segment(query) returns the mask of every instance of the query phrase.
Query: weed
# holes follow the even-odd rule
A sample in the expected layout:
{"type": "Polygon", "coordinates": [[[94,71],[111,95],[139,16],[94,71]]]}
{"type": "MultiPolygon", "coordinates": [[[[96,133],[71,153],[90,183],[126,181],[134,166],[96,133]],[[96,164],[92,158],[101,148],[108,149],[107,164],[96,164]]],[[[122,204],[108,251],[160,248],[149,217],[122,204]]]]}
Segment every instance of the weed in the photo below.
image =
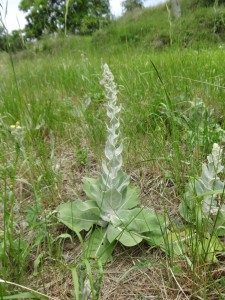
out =
{"type": "Polygon", "coordinates": [[[98,179],[84,178],[84,190],[87,196],[87,200],[83,203],[80,199],[75,202],[62,204],[57,210],[59,214],[59,220],[71,229],[78,233],[83,230],[88,231],[88,238],[84,245],[84,250],[88,258],[97,258],[105,262],[111,258],[111,255],[117,241],[126,246],[133,246],[139,244],[143,239],[149,240],[151,235],[161,236],[165,226],[163,217],[146,208],[134,208],[138,205],[139,192],[138,188],[129,186],[130,184],[129,176],[122,172],[122,157],[123,143],[118,146],[119,132],[120,128],[119,113],[121,109],[117,104],[117,90],[113,75],[109,69],[108,65],[104,65],[104,69],[103,78],[101,82],[104,85],[108,102],[106,106],[109,119],[109,125],[107,125],[107,132],[108,134],[105,149],[105,155],[108,162],[103,160],[102,165],[103,172],[98,179]]]}

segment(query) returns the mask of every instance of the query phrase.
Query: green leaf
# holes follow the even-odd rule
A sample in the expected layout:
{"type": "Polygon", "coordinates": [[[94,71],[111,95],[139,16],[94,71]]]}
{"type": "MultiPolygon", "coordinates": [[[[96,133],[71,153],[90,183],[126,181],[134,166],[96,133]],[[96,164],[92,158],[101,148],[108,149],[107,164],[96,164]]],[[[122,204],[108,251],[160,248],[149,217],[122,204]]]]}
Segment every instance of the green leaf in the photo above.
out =
{"type": "Polygon", "coordinates": [[[156,231],[151,231],[144,233],[144,236],[147,238],[144,238],[149,245],[152,246],[160,246],[164,244],[164,240],[163,233],[161,230],[154,230],[156,231]]]}
{"type": "MultiPolygon", "coordinates": [[[[189,200],[186,196],[182,201],[179,206],[179,210],[180,214],[184,220],[190,223],[195,223],[195,217],[193,211],[195,208],[192,208],[192,202],[197,200],[190,198],[189,200]]],[[[196,207],[196,203],[195,206],[196,207]]]]}
{"type": "Polygon", "coordinates": [[[140,243],[143,239],[144,238],[137,233],[133,231],[128,231],[125,229],[121,227],[116,227],[116,228],[112,225],[110,224],[107,229],[107,236],[110,243],[111,243],[116,240],[117,240],[125,246],[129,247],[134,246],[140,243]]]}
{"type": "Polygon", "coordinates": [[[62,204],[57,208],[59,220],[67,226],[72,230],[76,232],[80,232],[80,231],[84,230],[88,231],[94,224],[98,224],[100,220],[100,212],[98,207],[97,206],[96,202],[92,201],[86,201],[84,202],[80,200],[76,201],[62,204]]]}
{"type": "Polygon", "coordinates": [[[117,190],[121,193],[122,193],[123,197],[125,197],[127,192],[127,189],[130,183],[130,176],[125,173],[126,172],[120,171],[117,174],[117,178],[115,180],[115,186],[117,190]]]}
{"type": "Polygon", "coordinates": [[[164,244],[160,245],[160,248],[168,254],[177,256],[184,255],[190,251],[191,251],[191,255],[194,255],[198,258],[213,262],[217,262],[216,254],[224,251],[224,246],[222,242],[221,242],[219,238],[213,235],[212,236],[208,233],[204,233],[206,234],[200,238],[192,231],[192,229],[187,228],[186,230],[178,233],[170,233],[166,236],[164,244]],[[194,250],[194,254],[193,253],[194,250]]]}
{"type": "Polygon", "coordinates": [[[84,186],[83,184],[83,189],[87,196],[88,201],[89,200],[96,201],[96,202],[98,205],[99,206],[101,204],[103,195],[102,194],[101,188],[101,184],[99,179],[96,179],[84,177],[83,180],[84,186]]]}
{"type": "Polygon", "coordinates": [[[76,268],[73,268],[71,269],[73,281],[74,287],[75,298],[76,300],[80,300],[80,292],[79,294],[80,288],[79,278],[76,268]]]}
{"type": "MultiPolygon", "coordinates": [[[[11,299],[9,300],[14,299],[41,299],[41,297],[39,296],[37,296],[29,292],[24,292],[26,293],[15,294],[17,295],[3,296],[1,299],[7,300],[5,299],[11,299]]],[[[46,299],[48,298],[46,295],[46,299]]]]}
{"type": "Polygon", "coordinates": [[[194,246],[196,247],[198,254],[199,255],[203,256],[207,261],[216,262],[218,262],[218,258],[217,260],[216,255],[217,254],[224,251],[224,246],[218,237],[214,236],[215,235],[211,236],[208,234],[206,234],[205,238],[203,238],[200,242],[198,241],[194,241],[194,246]]]}
{"type": "Polygon", "coordinates": [[[174,255],[176,256],[183,255],[187,252],[187,248],[186,244],[190,244],[190,239],[193,238],[187,231],[184,231],[179,233],[171,233],[167,235],[167,240],[165,244],[164,245],[164,251],[170,255],[172,256],[174,255]]]}
{"type": "Polygon", "coordinates": [[[71,242],[73,242],[72,237],[70,234],[66,233],[62,234],[56,237],[55,241],[61,240],[60,241],[64,239],[70,239],[71,242]]]}
{"type": "Polygon", "coordinates": [[[216,235],[219,236],[224,236],[225,234],[225,217],[224,206],[223,204],[217,215],[213,219],[213,229],[216,235]]]}
{"type": "Polygon", "coordinates": [[[44,255],[44,252],[41,252],[37,257],[34,262],[34,269],[33,276],[37,276],[38,274],[38,268],[41,263],[42,263],[44,255]]]}
{"type": "Polygon", "coordinates": [[[117,214],[117,222],[113,223],[116,226],[120,224],[124,227],[129,231],[135,231],[138,233],[142,233],[150,231],[159,230],[164,228],[165,226],[165,222],[163,216],[161,216],[157,214],[153,211],[149,209],[139,208],[134,208],[136,209],[128,210],[119,210],[117,214]]]}
{"type": "Polygon", "coordinates": [[[103,192],[103,198],[102,203],[100,208],[103,213],[108,217],[110,217],[111,214],[115,214],[116,211],[121,207],[122,203],[122,194],[118,192],[115,188],[111,188],[113,189],[110,189],[105,192],[103,192]]]}
{"type": "Polygon", "coordinates": [[[195,197],[198,198],[202,198],[209,195],[215,195],[222,194],[224,193],[224,189],[219,189],[215,190],[210,190],[201,194],[199,194],[195,197]]]}
{"type": "Polygon", "coordinates": [[[127,190],[127,193],[123,203],[120,209],[126,210],[127,209],[131,209],[137,206],[139,202],[140,198],[140,188],[135,186],[129,186],[127,190]]]}
{"type": "Polygon", "coordinates": [[[98,228],[90,235],[89,239],[85,242],[85,253],[88,258],[92,258],[101,260],[103,264],[104,263],[108,261],[112,260],[112,253],[115,247],[115,243],[113,241],[110,243],[107,238],[107,230],[102,228],[98,228]]]}

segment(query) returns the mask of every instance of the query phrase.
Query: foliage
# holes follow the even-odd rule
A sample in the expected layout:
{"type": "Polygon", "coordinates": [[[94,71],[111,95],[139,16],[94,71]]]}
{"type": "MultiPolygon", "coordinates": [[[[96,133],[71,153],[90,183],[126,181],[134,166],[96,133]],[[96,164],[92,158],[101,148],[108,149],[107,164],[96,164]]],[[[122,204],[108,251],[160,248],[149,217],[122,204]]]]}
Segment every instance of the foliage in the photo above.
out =
{"type": "Polygon", "coordinates": [[[0,37],[0,49],[7,52],[11,51],[14,52],[25,49],[25,40],[23,36],[22,30],[15,30],[10,33],[11,34],[6,33],[0,37]]]}
{"type": "Polygon", "coordinates": [[[139,45],[143,48],[148,49],[154,48],[160,50],[173,46],[178,46],[186,48],[193,48],[197,49],[202,45],[222,44],[225,37],[225,15],[223,5],[216,8],[211,7],[199,6],[190,7],[189,1],[185,1],[187,2],[181,3],[182,15],[179,19],[172,21],[171,26],[169,26],[168,19],[168,13],[165,4],[155,7],[142,10],[134,11],[114,21],[100,32],[96,32],[93,38],[94,42],[102,46],[108,47],[108,45],[118,43],[125,43],[131,45],[139,45]]]}
{"type": "Polygon", "coordinates": [[[216,234],[221,233],[224,235],[225,233],[221,230],[225,224],[224,220],[225,214],[225,206],[222,197],[224,192],[225,184],[220,179],[218,175],[222,172],[224,168],[222,165],[222,149],[218,144],[214,143],[213,146],[212,153],[207,157],[208,163],[202,163],[202,175],[198,178],[191,178],[188,186],[188,190],[185,195],[180,207],[180,212],[183,218],[187,221],[193,223],[197,220],[195,215],[198,214],[207,224],[207,230],[214,230],[216,234]]]}
{"type": "Polygon", "coordinates": [[[44,34],[42,33],[54,33],[62,30],[63,28],[72,33],[76,33],[82,31],[82,33],[90,33],[107,23],[109,19],[109,0],[91,0],[87,1],[81,0],[77,1],[73,0],[42,0],[38,1],[32,0],[22,0],[19,7],[23,11],[27,13],[26,19],[27,23],[25,30],[27,37],[32,38],[38,38],[44,34]]]}
{"type": "Polygon", "coordinates": [[[5,26],[1,10],[3,10],[3,8],[0,2],[0,51],[15,52],[18,50],[21,50],[25,48],[25,40],[23,36],[23,31],[21,30],[14,30],[9,34],[7,29],[5,26]]]}
{"type": "Polygon", "coordinates": [[[0,26],[0,49],[3,50],[4,50],[5,46],[5,31],[3,26],[1,24],[0,26]]]}
{"type": "Polygon", "coordinates": [[[122,6],[125,13],[127,12],[131,12],[132,11],[136,8],[143,8],[143,0],[126,0],[122,1],[122,6]]]}
{"type": "MultiPolygon", "coordinates": [[[[191,100],[180,97],[173,100],[173,121],[176,125],[176,127],[183,131],[184,135],[183,136],[184,140],[194,147],[197,145],[208,148],[208,146],[217,141],[221,142],[225,142],[225,130],[222,129],[220,125],[216,122],[214,114],[213,109],[208,108],[205,103],[201,99],[191,100]]],[[[153,104],[155,115],[162,118],[167,125],[169,118],[171,118],[171,113],[168,104],[161,102],[157,102],[156,100],[151,104],[153,104]]],[[[157,119],[154,121],[157,122],[157,119]]]]}
{"type": "Polygon", "coordinates": [[[202,6],[211,6],[225,4],[225,1],[223,0],[199,0],[195,1],[198,2],[196,3],[202,6]]]}
{"type": "Polygon", "coordinates": [[[95,269],[95,274],[92,274],[92,267],[88,260],[84,259],[85,260],[81,263],[75,268],[71,270],[73,278],[75,293],[75,299],[77,300],[96,299],[96,300],[100,299],[100,295],[101,287],[103,276],[103,268],[101,263],[102,262],[98,261],[97,275],[95,269]]]}
{"type": "Polygon", "coordinates": [[[139,189],[130,185],[130,179],[128,175],[121,170],[122,166],[122,157],[123,143],[118,146],[119,132],[120,128],[119,113],[121,109],[117,104],[117,90],[114,82],[114,78],[107,65],[104,65],[104,69],[103,78],[101,82],[105,88],[108,101],[106,105],[107,111],[107,115],[110,120],[107,130],[108,135],[105,148],[105,154],[107,161],[103,160],[102,165],[102,174],[96,179],[88,178],[84,178],[84,190],[88,200],[84,201],[78,200],[71,203],[65,203],[59,206],[57,210],[59,214],[59,220],[78,234],[81,230],[89,231],[87,243],[85,245],[85,250],[87,257],[100,258],[103,262],[109,259],[117,241],[128,247],[139,244],[143,240],[150,240],[151,235],[156,233],[161,236],[165,226],[164,218],[147,208],[135,208],[139,202],[139,189]]]}
{"type": "Polygon", "coordinates": [[[225,248],[223,242],[218,238],[225,235],[225,210],[224,199],[225,183],[221,181],[218,175],[221,174],[224,169],[222,165],[222,148],[214,142],[212,152],[207,158],[208,163],[202,163],[202,175],[198,178],[191,178],[188,185],[187,191],[185,194],[179,209],[181,215],[188,225],[186,225],[183,231],[178,229],[178,228],[167,235],[167,243],[162,247],[169,255],[189,255],[190,259],[189,262],[196,260],[204,261],[217,262],[216,254],[223,252],[225,248]]]}

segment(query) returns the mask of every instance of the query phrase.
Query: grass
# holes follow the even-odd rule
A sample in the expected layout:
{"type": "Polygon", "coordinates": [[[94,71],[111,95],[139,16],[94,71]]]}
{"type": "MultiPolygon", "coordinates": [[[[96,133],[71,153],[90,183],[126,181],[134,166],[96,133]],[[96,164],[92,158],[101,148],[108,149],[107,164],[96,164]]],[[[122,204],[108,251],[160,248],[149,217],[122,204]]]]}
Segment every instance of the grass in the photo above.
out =
{"type": "MultiPolygon", "coordinates": [[[[178,299],[224,299],[224,263],[222,254],[219,262],[199,260],[195,249],[190,249],[192,254],[185,258],[167,256],[162,250],[142,244],[134,248],[116,247],[113,262],[104,267],[82,259],[82,247],[77,237],[58,222],[54,210],[59,204],[84,196],[81,185],[83,176],[95,177],[100,168],[105,142],[105,103],[103,91],[99,83],[102,62],[108,62],[118,84],[120,102],[122,106],[121,121],[121,134],[124,138],[124,168],[131,177],[133,183],[141,187],[142,204],[162,213],[166,210],[173,223],[182,222],[179,217],[178,208],[184,194],[190,176],[197,176],[201,171],[201,165],[211,151],[213,142],[224,143],[224,75],[224,49],[214,46],[209,49],[203,48],[197,50],[174,48],[159,52],[140,47],[133,47],[127,43],[102,49],[94,44],[89,37],[46,40],[12,57],[14,65],[7,55],[1,53],[0,78],[1,82],[0,107],[1,118],[0,143],[1,200],[0,207],[0,259],[1,279],[21,285],[56,299],[73,299],[78,290],[73,291],[73,284],[82,287],[89,281],[92,289],[101,287],[101,299],[178,299]],[[18,122],[22,128],[11,128],[18,122]],[[204,105],[197,106],[201,99],[204,105]]],[[[0,286],[0,299],[27,291],[3,282],[0,286]]]]}
{"type": "Polygon", "coordinates": [[[177,47],[197,49],[203,45],[218,45],[223,44],[224,38],[224,6],[201,7],[196,1],[191,0],[189,1],[180,1],[182,17],[178,19],[174,19],[171,12],[169,1],[165,4],[159,5],[153,8],[137,9],[135,11],[126,14],[121,18],[115,20],[107,27],[103,30],[95,33],[93,41],[98,45],[103,48],[117,44],[127,44],[130,46],[135,46],[139,45],[147,50],[151,49],[160,50],[171,47],[177,47]]]}

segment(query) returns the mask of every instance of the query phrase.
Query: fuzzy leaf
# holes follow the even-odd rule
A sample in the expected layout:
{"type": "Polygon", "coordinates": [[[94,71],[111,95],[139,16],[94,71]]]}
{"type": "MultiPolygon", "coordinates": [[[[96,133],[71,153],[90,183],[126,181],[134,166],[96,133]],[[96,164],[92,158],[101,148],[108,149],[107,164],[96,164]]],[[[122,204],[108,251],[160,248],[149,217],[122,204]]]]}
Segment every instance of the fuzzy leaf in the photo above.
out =
{"type": "Polygon", "coordinates": [[[98,207],[97,206],[96,202],[92,201],[86,201],[84,202],[80,200],[76,201],[62,204],[57,208],[59,220],[71,229],[77,232],[84,230],[88,231],[94,224],[98,224],[100,220],[100,212],[98,207]]]}
{"type": "Polygon", "coordinates": [[[225,236],[225,205],[222,205],[219,210],[217,216],[214,217],[213,224],[214,225],[213,228],[217,236],[225,236]],[[215,230],[216,227],[216,232],[215,230]]]}
{"type": "Polygon", "coordinates": [[[126,197],[120,209],[126,210],[127,209],[131,209],[135,207],[139,204],[140,196],[140,188],[135,186],[129,186],[127,190],[126,197]]]}
{"type": "Polygon", "coordinates": [[[108,215],[113,214],[121,207],[122,203],[122,196],[115,188],[111,188],[113,189],[110,189],[105,192],[103,192],[103,199],[100,207],[103,213],[105,213],[108,215]]]}
{"type": "Polygon", "coordinates": [[[122,210],[118,211],[117,216],[117,222],[113,225],[116,226],[120,225],[124,227],[129,231],[134,231],[138,233],[142,233],[150,231],[160,230],[160,227],[163,228],[165,227],[165,222],[163,217],[157,214],[149,209],[137,208],[130,210],[122,210]]]}
{"type": "Polygon", "coordinates": [[[120,147],[117,147],[115,151],[115,155],[117,156],[121,155],[121,154],[123,150],[123,144],[122,143],[118,146],[120,147]]]}
{"type": "Polygon", "coordinates": [[[115,247],[115,242],[109,242],[107,238],[107,234],[106,229],[98,228],[90,235],[90,236],[88,240],[85,243],[85,253],[88,258],[100,259],[103,263],[112,260],[112,253],[115,247]]]}
{"type": "Polygon", "coordinates": [[[105,156],[106,156],[108,160],[112,160],[115,154],[115,146],[112,145],[109,140],[107,140],[105,148],[105,156]]]}
{"type": "Polygon", "coordinates": [[[103,174],[105,174],[105,177],[108,177],[109,175],[109,170],[107,164],[105,160],[102,160],[102,164],[103,174]]]}
{"type": "MultiPolygon", "coordinates": [[[[179,208],[181,216],[187,221],[191,223],[196,223],[196,218],[198,215],[198,224],[204,220],[207,224],[207,226],[212,223],[212,219],[216,216],[221,209],[221,205],[217,198],[217,195],[223,194],[224,190],[225,183],[221,181],[218,175],[224,168],[221,163],[222,149],[218,144],[213,144],[212,152],[207,158],[209,163],[202,163],[202,173],[200,177],[195,179],[190,178],[189,185],[189,189],[186,193],[184,198],[179,208]],[[198,205],[201,205],[201,212],[196,213],[198,205]]],[[[213,226],[214,230],[218,227],[213,226]]],[[[221,227],[221,232],[223,232],[223,229],[221,227]]]]}
{"type": "Polygon", "coordinates": [[[133,231],[128,231],[125,229],[121,227],[114,227],[114,226],[110,224],[107,229],[107,236],[110,243],[111,243],[116,240],[117,240],[125,246],[129,247],[134,246],[140,243],[143,239],[143,237],[133,231]]]}
{"type": "Polygon", "coordinates": [[[118,156],[114,155],[112,159],[110,160],[110,164],[111,168],[115,168],[117,171],[117,172],[121,169],[122,165],[122,156],[118,156]]]}
{"type": "Polygon", "coordinates": [[[163,234],[161,230],[154,230],[156,231],[151,231],[144,233],[145,238],[144,238],[149,245],[154,246],[162,246],[164,243],[164,239],[163,234]]]}
{"type": "Polygon", "coordinates": [[[189,194],[190,193],[186,193],[186,195],[182,201],[179,206],[179,212],[182,217],[186,221],[192,223],[196,222],[195,221],[193,211],[194,208],[192,206],[194,201],[193,200],[189,194]]]}
{"type": "Polygon", "coordinates": [[[100,180],[98,179],[96,179],[84,177],[83,179],[83,183],[84,183],[83,189],[87,196],[88,200],[92,200],[97,202],[97,204],[101,203],[102,198],[101,185],[100,180]]]}
{"type": "Polygon", "coordinates": [[[115,178],[114,182],[114,186],[117,190],[118,191],[123,194],[123,197],[125,197],[127,190],[128,185],[129,187],[130,181],[130,176],[123,172],[124,171],[119,171],[117,174],[117,178],[115,178]]]}

